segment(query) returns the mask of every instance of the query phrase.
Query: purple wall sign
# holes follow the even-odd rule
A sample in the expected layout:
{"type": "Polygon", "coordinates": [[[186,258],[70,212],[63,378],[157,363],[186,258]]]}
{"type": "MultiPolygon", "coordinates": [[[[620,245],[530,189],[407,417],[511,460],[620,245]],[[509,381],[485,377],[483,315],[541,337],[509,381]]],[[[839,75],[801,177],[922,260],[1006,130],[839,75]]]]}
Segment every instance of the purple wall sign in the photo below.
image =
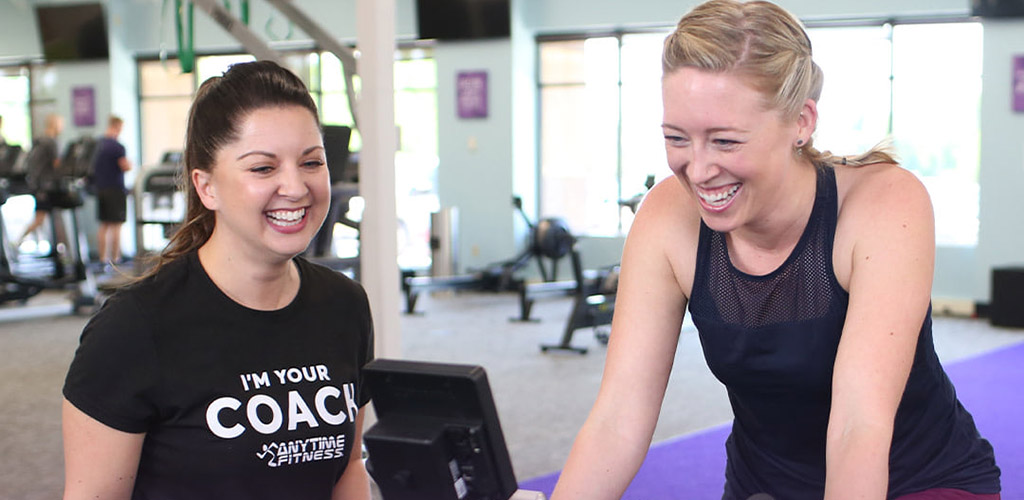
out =
{"type": "Polygon", "coordinates": [[[1024,112],[1024,55],[1014,55],[1013,72],[1013,110],[1016,112],[1024,112]]]}
{"type": "Polygon", "coordinates": [[[96,120],[95,97],[94,88],[90,86],[81,86],[72,88],[72,110],[73,122],[76,127],[90,127],[96,125],[96,120]]]}
{"type": "Polygon", "coordinates": [[[459,118],[486,118],[488,114],[487,71],[475,71],[473,72],[459,72],[457,76],[457,106],[459,118]]]}

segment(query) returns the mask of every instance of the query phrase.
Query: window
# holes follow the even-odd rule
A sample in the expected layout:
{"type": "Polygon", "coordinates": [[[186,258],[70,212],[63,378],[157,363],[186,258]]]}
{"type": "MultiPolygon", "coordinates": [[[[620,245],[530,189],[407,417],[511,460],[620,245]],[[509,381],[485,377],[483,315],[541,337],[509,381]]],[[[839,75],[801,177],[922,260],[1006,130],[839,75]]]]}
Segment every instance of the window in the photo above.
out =
{"type": "Polygon", "coordinates": [[[142,61],[138,62],[140,99],[140,128],[142,165],[157,165],[166,152],[183,151],[188,112],[194,91],[194,75],[181,72],[181,67],[177,60],[158,61],[142,61]]]}
{"type": "Polygon", "coordinates": [[[563,217],[576,234],[603,235],[613,234],[618,230],[617,211],[619,164],[619,40],[615,36],[545,43],[540,46],[541,152],[541,169],[540,209],[543,217],[563,217]]]}
{"type": "MultiPolygon", "coordinates": [[[[821,26],[808,29],[816,60],[826,74],[814,144],[839,155],[863,152],[889,135],[904,166],[919,176],[929,191],[935,208],[937,245],[968,246],[977,244],[979,194],[978,181],[982,27],[974,22],[918,24],[894,23],[837,27],[821,26]]],[[[652,174],[657,180],[668,175],[661,135],[660,58],[664,33],[630,33],[569,39],[543,38],[539,40],[540,136],[540,196],[542,217],[564,217],[576,234],[605,237],[627,233],[633,214],[617,202],[643,192],[645,179],[652,174]]]]}
{"type": "MultiPolygon", "coordinates": [[[[439,210],[436,182],[438,165],[437,94],[437,71],[436,64],[429,49],[419,48],[398,48],[394,68],[394,111],[399,143],[395,156],[396,206],[398,221],[398,263],[402,269],[420,269],[429,267],[431,261],[430,238],[430,214],[439,210]]],[[[341,62],[331,53],[321,53],[319,57],[319,70],[314,72],[311,89],[320,102],[322,121],[327,124],[352,126],[353,122],[341,62]]],[[[354,256],[358,253],[357,231],[338,224],[333,231],[335,242],[340,242],[336,252],[344,256],[354,256]]],[[[354,130],[350,142],[350,150],[361,151],[362,141],[358,130],[354,130]]],[[[352,80],[357,96],[361,82],[357,76],[352,80]]],[[[354,212],[361,210],[356,200],[354,212]]]]}
{"type": "Polygon", "coordinates": [[[893,32],[893,88],[892,135],[904,166],[919,176],[931,195],[935,213],[937,244],[951,246],[975,246],[978,240],[980,190],[978,180],[980,149],[980,106],[982,79],[982,27],[980,23],[955,23],[957,24],[897,25],[893,32]]]}
{"type": "Polygon", "coordinates": [[[633,215],[628,208],[620,206],[619,201],[644,192],[647,177],[668,175],[661,131],[660,49],[666,33],[637,33],[579,39],[541,41],[539,45],[541,117],[540,130],[540,209],[542,217],[560,217],[565,219],[574,233],[595,236],[614,236],[627,231],[633,215]]]}
{"type": "Polygon", "coordinates": [[[824,74],[824,86],[818,104],[819,117],[814,138],[816,148],[829,151],[839,155],[859,153],[868,150],[890,133],[890,111],[891,87],[889,76],[891,69],[891,30],[889,26],[869,26],[863,27],[814,28],[806,30],[811,39],[815,62],[820,66],[824,74]]]}
{"type": "MultiPolygon", "coordinates": [[[[626,34],[622,39],[622,123],[621,138],[622,162],[620,188],[617,199],[628,199],[647,192],[646,180],[652,176],[657,180],[670,175],[661,126],[663,120],[661,88],[661,54],[666,33],[626,34]]],[[[632,209],[620,205],[618,212],[621,232],[627,231],[631,224],[633,215],[632,209]]]]}
{"type": "Polygon", "coordinates": [[[29,117],[29,101],[30,103],[28,68],[23,66],[16,66],[12,67],[0,67],[0,115],[2,119],[0,134],[8,144],[20,145],[27,150],[31,145],[31,135],[29,117]]]}
{"type": "MultiPolygon", "coordinates": [[[[6,143],[20,146],[26,151],[31,148],[32,140],[30,117],[30,87],[29,70],[27,66],[0,67],[0,115],[2,119],[0,134],[6,143]]],[[[21,230],[28,226],[33,216],[34,200],[29,196],[13,196],[0,204],[1,218],[0,231],[5,232],[2,236],[5,243],[13,245],[21,230]]]]}
{"type": "Polygon", "coordinates": [[[936,244],[946,246],[972,246],[977,244],[979,200],[978,174],[980,150],[980,120],[982,28],[978,22],[905,24],[843,28],[813,28],[808,30],[814,47],[815,59],[824,71],[826,84],[819,105],[820,117],[815,145],[839,154],[862,152],[886,135],[891,137],[902,165],[917,175],[929,191],[935,211],[936,244]]]}
{"type": "Polygon", "coordinates": [[[431,263],[430,234],[430,215],[441,208],[437,193],[438,141],[437,66],[429,51],[419,48],[409,49],[400,49],[394,66],[395,108],[395,119],[398,130],[399,147],[395,157],[396,209],[399,221],[398,248],[399,266],[403,269],[419,269],[429,267],[431,263]]]}

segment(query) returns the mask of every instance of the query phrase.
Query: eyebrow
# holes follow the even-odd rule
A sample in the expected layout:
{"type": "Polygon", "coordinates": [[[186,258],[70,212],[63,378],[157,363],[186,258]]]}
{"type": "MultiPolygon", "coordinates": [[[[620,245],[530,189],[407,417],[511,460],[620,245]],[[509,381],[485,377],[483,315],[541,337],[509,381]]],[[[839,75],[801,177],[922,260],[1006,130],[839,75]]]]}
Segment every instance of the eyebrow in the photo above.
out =
{"type": "MultiPolygon", "coordinates": [[[[721,132],[749,133],[748,130],[732,127],[713,127],[706,130],[705,133],[710,134],[721,132]]],[[[685,129],[669,124],[663,122],[662,127],[665,128],[670,129],[685,133],[687,131],[685,129]]]]}
{"type": "MultiPolygon", "coordinates": [[[[246,157],[254,155],[260,155],[275,158],[278,156],[275,154],[270,152],[259,150],[255,150],[244,153],[236,158],[236,160],[240,160],[246,157]]],[[[324,149],[324,147],[320,145],[316,145],[308,148],[301,153],[301,155],[305,155],[310,153],[318,149],[324,149]]]]}

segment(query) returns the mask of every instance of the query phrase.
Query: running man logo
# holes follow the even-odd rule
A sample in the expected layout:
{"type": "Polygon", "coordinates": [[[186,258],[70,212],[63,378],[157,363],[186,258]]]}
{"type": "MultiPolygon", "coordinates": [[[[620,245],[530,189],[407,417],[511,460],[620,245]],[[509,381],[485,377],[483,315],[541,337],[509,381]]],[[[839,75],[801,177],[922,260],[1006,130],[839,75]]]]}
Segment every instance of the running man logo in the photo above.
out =
{"type": "Polygon", "coordinates": [[[277,443],[263,444],[261,451],[255,454],[261,461],[265,461],[269,467],[278,467],[345,457],[345,434],[335,436],[323,436],[277,443]]]}

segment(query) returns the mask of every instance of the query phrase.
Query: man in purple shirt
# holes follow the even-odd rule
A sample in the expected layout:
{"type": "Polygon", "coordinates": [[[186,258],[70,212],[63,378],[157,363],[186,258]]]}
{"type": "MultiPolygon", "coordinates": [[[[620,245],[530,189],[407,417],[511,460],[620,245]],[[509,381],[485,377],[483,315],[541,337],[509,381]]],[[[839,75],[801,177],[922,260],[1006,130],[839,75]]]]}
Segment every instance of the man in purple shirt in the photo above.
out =
{"type": "Polygon", "coordinates": [[[101,262],[117,263],[120,258],[120,237],[121,225],[126,221],[126,192],[123,173],[131,169],[131,164],[127,158],[124,146],[117,140],[123,126],[123,119],[113,115],[109,118],[107,128],[97,147],[94,158],[92,183],[97,197],[99,226],[97,239],[98,243],[98,252],[101,262]]]}

